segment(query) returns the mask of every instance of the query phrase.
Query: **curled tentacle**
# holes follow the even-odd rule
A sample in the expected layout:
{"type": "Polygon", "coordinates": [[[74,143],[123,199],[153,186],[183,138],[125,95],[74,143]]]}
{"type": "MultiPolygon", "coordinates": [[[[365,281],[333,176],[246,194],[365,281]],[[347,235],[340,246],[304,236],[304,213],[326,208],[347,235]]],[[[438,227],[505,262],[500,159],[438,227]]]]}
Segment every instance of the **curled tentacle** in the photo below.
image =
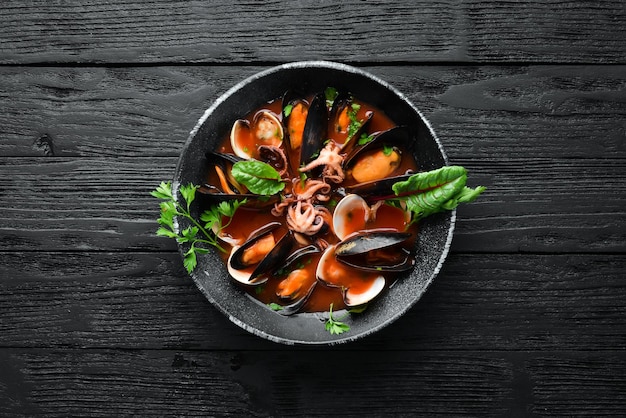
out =
{"type": "Polygon", "coordinates": [[[270,165],[278,171],[283,180],[289,176],[288,171],[289,167],[288,164],[288,160],[284,150],[280,147],[272,145],[261,145],[258,149],[259,153],[259,157],[261,161],[265,162],[270,165]]]}
{"type": "Polygon", "coordinates": [[[344,180],[345,176],[342,166],[344,159],[344,157],[340,154],[341,148],[331,141],[321,150],[319,156],[300,170],[302,172],[306,172],[318,167],[323,166],[322,175],[323,179],[336,183],[340,183],[344,180]]]}
{"type": "Polygon", "coordinates": [[[298,201],[288,208],[286,220],[289,228],[294,231],[306,235],[312,236],[319,232],[324,225],[324,220],[319,210],[308,201],[298,201]]]}
{"type": "Polygon", "coordinates": [[[328,201],[330,197],[331,186],[323,181],[311,179],[307,179],[303,186],[300,180],[294,178],[293,183],[293,191],[297,196],[297,200],[310,200],[314,199],[320,202],[328,201]]]}

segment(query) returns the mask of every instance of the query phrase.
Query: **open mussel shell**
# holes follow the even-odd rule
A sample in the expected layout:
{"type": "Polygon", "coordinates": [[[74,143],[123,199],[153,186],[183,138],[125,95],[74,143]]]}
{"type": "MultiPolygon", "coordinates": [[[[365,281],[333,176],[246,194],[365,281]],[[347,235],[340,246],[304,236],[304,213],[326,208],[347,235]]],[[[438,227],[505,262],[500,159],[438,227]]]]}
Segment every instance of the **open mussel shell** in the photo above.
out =
{"type": "Polygon", "coordinates": [[[367,127],[373,116],[373,112],[370,111],[365,114],[359,127],[353,132],[349,132],[349,128],[351,121],[347,112],[352,111],[351,107],[354,102],[351,94],[345,90],[340,92],[339,92],[332,105],[329,117],[331,122],[331,129],[333,129],[335,134],[345,134],[345,138],[340,143],[343,153],[348,154],[350,153],[361,134],[367,127]]]}
{"type": "MultiPolygon", "coordinates": [[[[402,162],[403,156],[409,154],[413,145],[411,139],[411,135],[407,128],[400,126],[389,129],[377,134],[368,142],[363,145],[357,145],[346,157],[344,163],[344,167],[347,177],[352,179],[358,183],[383,180],[396,175],[402,162]]],[[[358,144],[360,138],[354,140],[358,144]]]]}
{"type": "MultiPolygon", "coordinates": [[[[282,297],[277,294],[280,299],[288,303],[277,312],[286,316],[292,315],[300,311],[311,295],[316,287],[317,281],[313,276],[311,281],[302,283],[302,286],[294,294],[287,297],[282,297]]],[[[316,246],[311,244],[300,248],[293,252],[285,261],[280,268],[290,272],[294,270],[296,263],[300,262],[306,256],[319,253],[320,249],[316,246]]]]}
{"type": "Polygon", "coordinates": [[[322,255],[318,264],[316,272],[317,279],[327,286],[340,288],[342,290],[344,302],[348,308],[362,305],[369,302],[381,293],[385,286],[385,278],[378,272],[360,272],[350,267],[343,267],[337,261],[335,252],[336,248],[334,245],[328,247],[322,255]],[[339,277],[344,277],[338,281],[336,279],[339,277]]]}
{"type": "Polygon", "coordinates": [[[384,256],[375,257],[371,257],[361,254],[353,256],[344,256],[336,255],[338,261],[350,267],[362,270],[376,272],[382,272],[397,273],[411,270],[415,264],[414,255],[406,249],[400,248],[393,251],[384,256]]]}
{"type": "Polygon", "coordinates": [[[253,248],[262,239],[266,237],[282,225],[278,222],[272,222],[252,232],[245,242],[241,245],[233,248],[227,262],[228,271],[232,278],[238,282],[248,285],[256,285],[261,284],[267,281],[267,276],[260,277],[263,273],[271,271],[274,267],[284,259],[286,255],[290,252],[294,242],[293,235],[289,233],[285,234],[259,262],[255,265],[246,263],[244,259],[246,251],[253,248]],[[251,265],[255,267],[251,269],[251,265]]]}
{"type": "Polygon", "coordinates": [[[391,147],[395,147],[399,149],[403,152],[411,152],[414,145],[414,142],[410,130],[405,126],[397,126],[376,134],[372,139],[372,140],[362,145],[358,145],[358,138],[354,138],[355,143],[354,147],[344,160],[344,167],[352,167],[362,155],[373,150],[382,148],[386,145],[391,147]]]}
{"type": "Polygon", "coordinates": [[[411,238],[412,234],[388,229],[379,229],[362,231],[351,235],[335,246],[335,253],[336,259],[340,262],[351,267],[363,270],[377,272],[400,272],[410,270],[415,264],[414,256],[407,249],[397,247],[411,238]]]}
{"type": "Polygon", "coordinates": [[[241,245],[236,251],[232,251],[230,264],[234,269],[241,270],[246,268],[248,266],[242,260],[243,255],[244,251],[251,247],[257,243],[259,239],[270,233],[282,225],[278,222],[272,222],[254,231],[249,235],[244,244],[241,245]]]}
{"type": "Polygon", "coordinates": [[[376,230],[366,230],[351,235],[336,245],[335,254],[338,256],[350,256],[362,254],[394,246],[406,241],[413,235],[407,232],[400,232],[389,229],[380,229],[376,230]]]}
{"type": "Polygon", "coordinates": [[[280,265],[291,251],[296,242],[292,231],[288,231],[276,244],[273,248],[263,259],[257,266],[250,276],[249,281],[251,281],[263,274],[268,274],[280,265]]]}

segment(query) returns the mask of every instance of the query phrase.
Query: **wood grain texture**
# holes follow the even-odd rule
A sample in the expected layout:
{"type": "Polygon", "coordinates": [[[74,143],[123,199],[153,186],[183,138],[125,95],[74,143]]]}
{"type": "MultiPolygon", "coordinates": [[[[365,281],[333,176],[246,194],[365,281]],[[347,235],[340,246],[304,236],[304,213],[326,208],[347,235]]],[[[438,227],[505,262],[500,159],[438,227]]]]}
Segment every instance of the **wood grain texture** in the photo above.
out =
{"type": "Polygon", "coordinates": [[[397,351],[376,356],[371,352],[347,351],[338,354],[329,348],[308,351],[258,352],[243,350],[230,351],[144,350],[22,350],[0,349],[0,361],[5,371],[0,377],[0,412],[4,414],[55,416],[79,415],[96,416],[159,415],[211,416],[296,417],[329,416],[341,411],[341,416],[431,416],[439,414],[451,416],[582,416],[587,414],[618,415],[626,406],[623,396],[625,367],[624,355],[607,356],[602,353],[549,353],[523,356],[497,352],[472,352],[456,353],[397,351]],[[7,386],[21,389],[17,393],[4,390],[7,386]],[[560,381],[559,376],[568,376],[567,381],[560,381]]]}
{"type": "MultiPolygon", "coordinates": [[[[626,158],[626,66],[422,66],[364,67],[368,71],[385,80],[404,93],[429,119],[453,162],[458,158],[488,159],[581,158],[626,158]]],[[[0,104],[4,110],[0,115],[0,156],[112,157],[127,156],[178,156],[189,132],[206,109],[223,93],[236,83],[269,66],[247,67],[167,67],[97,68],[30,67],[0,68],[0,104]]]]}
{"type": "Polygon", "coordinates": [[[250,417],[371,416],[472,416],[626,416],[626,132],[626,6],[616,1],[374,1],[262,2],[132,0],[78,1],[25,0],[4,2],[0,11],[0,362],[0,416],[203,416],[250,417]],[[330,348],[288,347],[266,341],[241,330],[208,303],[187,275],[173,241],[155,237],[157,201],[148,194],[160,181],[171,178],[181,149],[196,120],[221,94],[242,79],[277,63],[305,59],[326,59],[359,65],[404,92],[430,120],[452,162],[469,168],[471,186],[482,184],[489,188],[477,202],[459,208],[452,250],[440,274],[421,300],[396,322],[359,342],[330,348]]]}
{"type": "MultiPolygon", "coordinates": [[[[626,350],[626,280],[623,275],[626,265],[623,255],[568,256],[564,255],[492,255],[480,257],[464,254],[452,254],[429,291],[403,318],[360,343],[338,347],[338,351],[345,349],[384,351],[401,349],[412,350],[497,350],[506,351],[539,350],[626,350]]],[[[28,253],[3,253],[4,266],[0,266],[0,305],[12,308],[0,310],[0,347],[54,348],[59,347],[135,349],[178,349],[219,350],[243,347],[274,351],[293,350],[255,337],[231,323],[207,302],[184,271],[180,257],[175,253],[113,253],[64,252],[41,254],[35,257],[28,253]]]]}
{"type": "Polygon", "coordinates": [[[348,62],[415,62],[438,61],[477,62],[574,62],[625,63],[624,22],[626,11],[620,2],[608,1],[561,2],[533,1],[509,2],[475,1],[411,1],[335,2],[331,1],[303,2],[266,1],[262,4],[224,1],[141,1],[119,0],[103,2],[85,1],[50,2],[42,0],[12,2],[3,7],[3,25],[0,31],[0,63],[138,63],[185,62],[222,63],[284,61],[307,59],[327,59],[348,62]]]}

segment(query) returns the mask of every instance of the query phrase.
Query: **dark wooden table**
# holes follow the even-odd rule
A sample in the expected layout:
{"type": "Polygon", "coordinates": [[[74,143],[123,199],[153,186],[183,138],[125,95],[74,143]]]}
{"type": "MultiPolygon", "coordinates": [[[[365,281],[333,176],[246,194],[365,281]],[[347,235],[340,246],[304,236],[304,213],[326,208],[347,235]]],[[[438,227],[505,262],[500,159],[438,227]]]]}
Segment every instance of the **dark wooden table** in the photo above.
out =
{"type": "Polygon", "coordinates": [[[6,1],[0,8],[0,410],[2,416],[180,415],[227,416],[595,416],[626,415],[626,5],[619,1],[555,2],[450,1],[336,2],[129,1],[30,1],[6,1]],[[441,138],[452,163],[469,168],[471,185],[485,184],[489,190],[476,202],[460,208],[451,253],[433,286],[409,313],[382,331],[357,342],[330,348],[290,347],[263,340],[241,330],[209,304],[187,276],[173,242],[155,236],[158,202],[148,194],[161,180],[171,179],[181,148],[199,116],[219,95],[247,76],[282,62],[322,58],[360,66],[402,90],[424,112],[441,138]]]}

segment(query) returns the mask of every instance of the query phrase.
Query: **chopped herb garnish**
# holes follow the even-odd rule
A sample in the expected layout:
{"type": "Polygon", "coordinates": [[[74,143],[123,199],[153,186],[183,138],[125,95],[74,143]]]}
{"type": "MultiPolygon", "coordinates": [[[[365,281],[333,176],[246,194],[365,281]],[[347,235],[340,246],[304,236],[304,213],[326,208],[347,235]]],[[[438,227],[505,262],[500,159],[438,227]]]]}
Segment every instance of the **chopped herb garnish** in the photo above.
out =
{"type": "Polygon", "coordinates": [[[300,185],[303,190],[305,188],[305,184],[308,177],[306,173],[307,172],[300,172],[300,185]]]}
{"type": "Polygon", "coordinates": [[[346,143],[358,132],[362,125],[363,125],[364,121],[357,119],[357,113],[361,107],[358,103],[352,103],[351,108],[348,112],[348,116],[350,120],[348,127],[348,135],[346,141],[346,143]]]}
{"type": "Polygon", "coordinates": [[[350,326],[340,321],[333,318],[333,303],[331,303],[329,309],[329,317],[325,323],[325,329],[332,335],[338,335],[350,330],[350,326]]]}
{"type": "Polygon", "coordinates": [[[389,156],[391,155],[393,151],[393,147],[386,145],[384,145],[383,148],[383,153],[385,156],[389,156]]]}
{"type": "Polygon", "coordinates": [[[333,104],[338,94],[338,91],[333,87],[326,87],[325,92],[326,104],[328,108],[332,107],[333,104]]]}
{"type": "Polygon", "coordinates": [[[283,309],[283,306],[280,305],[276,303],[272,302],[268,304],[268,307],[274,311],[279,311],[283,309]]]}
{"type": "Polygon", "coordinates": [[[363,132],[358,140],[357,144],[361,146],[366,144],[370,142],[374,139],[374,135],[366,135],[368,134],[364,132],[364,134],[363,132]]]}
{"type": "Polygon", "coordinates": [[[283,112],[286,118],[287,117],[290,115],[290,114],[293,108],[293,105],[291,104],[289,104],[284,107],[283,112]]]}

